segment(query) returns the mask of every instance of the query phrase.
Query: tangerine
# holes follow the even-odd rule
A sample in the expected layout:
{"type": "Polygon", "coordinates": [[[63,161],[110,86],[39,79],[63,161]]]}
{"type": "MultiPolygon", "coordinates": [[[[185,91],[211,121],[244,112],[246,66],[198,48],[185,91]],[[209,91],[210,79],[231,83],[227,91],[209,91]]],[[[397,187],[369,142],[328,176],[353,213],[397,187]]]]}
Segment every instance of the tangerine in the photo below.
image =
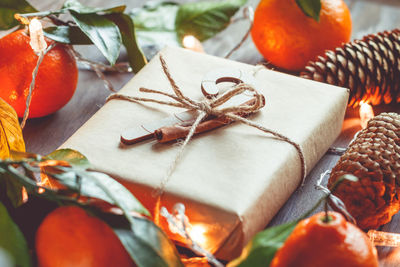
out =
{"type": "Polygon", "coordinates": [[[340,213],[332,212],[328,213],[330,220],[325,222],[325,213],[321,212],[307,219],[300,221],[284,244],[277,252],[271,264],[271,267],[307,267],[311,266],[316,267],[335,267],[339,266],[354,267],[378,267],[377,251],[365,233],[353,224],[346,221],[340,213]]]}
{"type": "Polygon", "coordinates": [[[318,55],[322,55],[326,50],[330,50],[350,40],[352,23],[349,9],[343,0],[321,0],[321,5],[320,18],[318,22],[312,18],[306,16],[297,4],[295,0],[261,0],[255,11],[254,24],[251,32],[252,38],[256,46],[264,58],[276,66],[289,70],[297,71],[303,69],[308,62],[315,59],[318,55]]]}
{"type": "Polygon", "coordinates": [[[135,266],[133,261],[112,229],[103,221],[96,217],[90,215],[84,210],[76,206],[63,206],[56,209],[47,215],[39,227],[36,236],[36,251],[39,267],[68,267],[72,266],[81,267],[102,267],[117,266],[122,267],[135,266]]]}
{"type": "MultiPolygon", "coordinates": [[[[58,43],[45,55],[39,68],[31,101],[29,118],[46,116],[62,108],[72,97],[76,89],[78,76],[78,71],[75,59],[66,45],[58,43]]],[[[30,84],[32,79],[32,73],[37,63],[38,57],[34,52],[30,46],[30,37],[26,34],[25,30],[19,30],[5,36],[0,39],[0,97],[11,105],[16,111],[19,117],[22,117],[24,113],[30,84]]],[[[49,46],[52,41],[45,39],[49,46]]]]}

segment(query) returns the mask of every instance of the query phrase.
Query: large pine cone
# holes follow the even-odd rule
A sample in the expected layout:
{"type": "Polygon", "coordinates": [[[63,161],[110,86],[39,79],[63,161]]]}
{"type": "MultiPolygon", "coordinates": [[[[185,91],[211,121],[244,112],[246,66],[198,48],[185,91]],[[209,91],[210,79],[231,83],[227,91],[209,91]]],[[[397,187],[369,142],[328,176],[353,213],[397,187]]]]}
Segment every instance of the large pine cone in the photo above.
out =
{"type": "Polygon", "coordinates": [[[335,193],[345,204],[347,209],[354,217],[357,221],[358,226],[363,229],[376,228],[390,221],[393,215],[399,211],[400,205],[400,115],[395,113],[382,113],[369,121],[367,127],[359,133],[357,137],[349,146],[348,150],[341,157],[336,165],[333,169],[328,184],[329,188],[337,179],[346,174],[352,174],[360,179],[358,182],[351,182],[345,181],[338,186],[335,193]]]}
{"type": "Polygon", "coordinates": [[[350,89],[349,105],[353,106],[357,106],[360,101],[369,102],[374,105],[400,102],[400,29],[395,29],[365,36],[362,40],[357,40],[345,44],[332,51],[327,51],[324,56],[320,56],[315,62],[310,62],[301,74],[301,77],[340,86],[345,87],[350,89]]]}

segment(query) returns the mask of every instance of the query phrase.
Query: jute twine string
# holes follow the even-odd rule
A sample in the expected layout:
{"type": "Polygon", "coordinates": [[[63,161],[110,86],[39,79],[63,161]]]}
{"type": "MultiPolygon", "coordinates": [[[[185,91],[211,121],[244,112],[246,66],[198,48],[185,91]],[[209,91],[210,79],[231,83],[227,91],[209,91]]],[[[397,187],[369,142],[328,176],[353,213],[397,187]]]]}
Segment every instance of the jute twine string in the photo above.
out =
{"type": "Polygon", "coordinates": [[[159,186],[154,193],[154,196],[158,198],[156,206],[155,219],[157,223],[161,197],[165,190],[165,188],[181,159],[187,145],[193,136],[197,128],[204,118],[210,115],[217,116],[224,116],[252,127],[274,136],[278,139],[294,146],[298,153],[301,163],[301,170],[302,180],[301,185],[303,185],[306,174],[306,165],[303,151],[299,144],[293,141],[289,138],[273,130],[268,129],[261,125],[242,117],[236,114],[248,114],[256,112],[264,106],[264,97],[254,88],[247,84],[241,83],[235,86],[220,96],[212,99],[206,99],[199,101],[193,100],[185,96],[180,89],[173,78],[162,55],[159,56],[163,71],[168,79],[170,84],[174,91],[175,95],[152,89],[142,88],[138,89],[142,92],[158,94],[164,95],[176,101],[175,102],[165,101],[148,98],[136,97],[119,94],[113,94],[108,97],[107,102],[114,99],[130,101],[131,102],[150,102],[193,110],[199,111],[198,115],[191,127],[189,132],[159,186]],[[240,94],[248,90],[254,94],[254,103],[246,105],[231,106],[223,108],[218,108],[223,104],[233,97],[240,94]]]}

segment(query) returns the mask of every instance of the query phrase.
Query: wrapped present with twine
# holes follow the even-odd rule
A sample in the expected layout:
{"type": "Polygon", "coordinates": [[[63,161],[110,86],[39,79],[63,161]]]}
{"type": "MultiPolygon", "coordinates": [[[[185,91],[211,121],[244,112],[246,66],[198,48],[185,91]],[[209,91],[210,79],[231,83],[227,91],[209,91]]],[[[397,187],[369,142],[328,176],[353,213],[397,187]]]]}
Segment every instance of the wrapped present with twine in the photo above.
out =
{"type": "MultiPolygon", "coordinates": [[[[229,260],[236,257],[253,235],[264,228],[290,196],[301,184],[308,171],[317,163],[340,133],[348,98],[348,90],[272,71],[261,67],[249,65],[177,48],[166,48],[144,68],[116,95],[112,95],[103,107],[62,146],[81,151],[89,159],[94,169],[105,172],[118,179],[150,210],[154,210],[155,220],[161,206],[171,210],[175,203],[183,203],[186,208],[186,214],[199,244],[219,258],[229,260]],[[140,142],[130,145],[120,142],[122,134],[130,129],[142,129],[146,133],[145,125],[169,122],[165,118],[181,119],[193,115],[189,124],[180,123],[181,141],[158,142],[156,133],[153,139],[139,138],[140,142]],[[253,78],[253,84],[231,84],[231,79],[213,78],[222,82],[220,95],[208,99],[204,98],[201,85],[205,75],[214,69],[235,69],[241,75],[253,78]],[[252,97],[242,105],[226,105],[244,94],[252,97]]],[[[161,227],[166,225],[166,220],[160,218],[161,227]]],[[[173,239],[175,235],[165,227],[173,239]]]]}

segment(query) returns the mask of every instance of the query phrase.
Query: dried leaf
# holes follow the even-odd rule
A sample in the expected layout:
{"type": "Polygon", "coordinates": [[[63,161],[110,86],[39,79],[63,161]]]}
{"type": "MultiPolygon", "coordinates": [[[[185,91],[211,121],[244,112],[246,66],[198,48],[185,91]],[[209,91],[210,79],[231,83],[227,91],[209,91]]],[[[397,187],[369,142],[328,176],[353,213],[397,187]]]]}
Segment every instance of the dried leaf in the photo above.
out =
{"type": "Polygon", "coordinates": [[[0,159],[10,158],[10,152],[11,150],[23,152],[25,151],[25,145],[23,137],[21,128],[18,121],[18,117],[14,109],[8,104],[0,98],[0,159]]]}

